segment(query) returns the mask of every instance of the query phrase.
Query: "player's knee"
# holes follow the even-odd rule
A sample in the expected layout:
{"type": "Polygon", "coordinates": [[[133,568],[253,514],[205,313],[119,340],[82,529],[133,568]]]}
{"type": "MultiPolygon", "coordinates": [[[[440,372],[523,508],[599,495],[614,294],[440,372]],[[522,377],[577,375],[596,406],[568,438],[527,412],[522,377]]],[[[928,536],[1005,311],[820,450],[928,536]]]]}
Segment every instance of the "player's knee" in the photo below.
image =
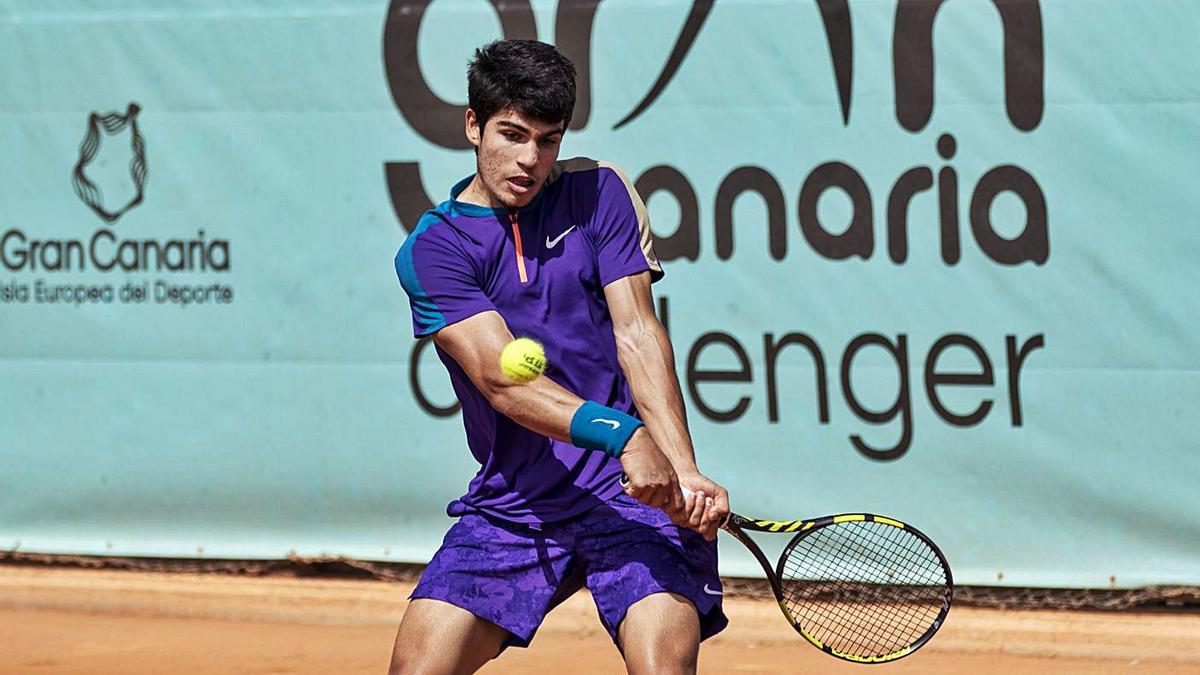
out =
{"type": "Polygon", "coordinates": [[[388,675],[409,675],[414,672],[413,663],[405,656],[397,653],[393,653],[388,672],[388,675]]]}
{"type": "Polygon", "coordinates": [[[698,642],[663,639],[656,643],[650,655],[649,662],[649,672],[667,674],[693,675],[696,671],[698,655],[698,642]]]}
{"type": "Polygon", "coordinates": [[[424,675],[473,672],[499,653],[501,646],[508,634],[503,628],[479,618],[465,610],[445,602],[430,600],[414,600],[407,609],[397,633],[389,674],[424,675]]]}
{"type": "Polygon", "coordinates": [[[389,675],[423,675],[427,673],[435,672],[425,655],[426,651],[417,646],[396,641],[388,670],[389,675]]]}
{"type": "Polygon", "coordinates": [[[658,675],[695,675],[697,667],[698,641],[679,640],[664,633],[654,639],[645,641],[638,645],[638,653],[634,654],[627,650],[626,657],[627,667],[631,675],[651,674],[658,675]]]}
{"type": "Polygon", "coordinates": [[[456,658],[441,651],[431,650],[423,650],[415,651],[396,649],[393,653],[391,663],[388,671],[389,675],[449,675],[462,670],[461,659],[456,658]]]}
{"type": "Polygon", "coordinates": [[[402,622],[396,638],[389,668],[389,675],[428,675],[433,673],[448,672],[442,659],[436,658],[441,652],[435,648],[432,638],[432,630],[423,629],[419,621],[402,622]]]}
{"type": "Polygon", "coordinates": [[[410,655],[402,654],[398,649],[392,653],[391,661],[389,666],[388,675],[413,675],[420,672],[418,664],[414,662],[410,655]]]}
{"type": "Polygon", "coordinates": [[[698,616],[693,605],[683,597],[672,594],[662,594],[649,597],[631,608],[621,631],[627,665],[631,673],[696,673],[700,636],[698,616]]]}

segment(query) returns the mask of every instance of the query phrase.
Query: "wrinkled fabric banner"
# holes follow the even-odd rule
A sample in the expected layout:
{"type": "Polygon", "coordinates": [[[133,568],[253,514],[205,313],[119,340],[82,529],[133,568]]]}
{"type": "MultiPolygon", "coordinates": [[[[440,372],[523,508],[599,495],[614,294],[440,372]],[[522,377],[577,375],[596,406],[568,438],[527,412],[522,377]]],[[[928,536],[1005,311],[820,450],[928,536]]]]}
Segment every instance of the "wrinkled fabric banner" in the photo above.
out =
{"type": "MultiPolygon", "coordinates": [[[[238,3],[129,1],[113,5],[17,0],[0,12],[0,148],[0,548],[53,553],[242,558],[329,555],[426,562],[450,523],[443,510],[475,472],[447,379],[431,348],[411,338],[407,303],[395,278],[391,258],[421,213],[474,167],[463,132],[465,65],[473,47],[505,35],[553,41],[577,63],[579,100],[561,155],[597,157],[624,167],[647,203],[666,279],[654,288],[672,339],[701,469],[730,488],[736,511],[779,520],[860,510],[913,522],[942,546],[961,584],[1100,587],[1200,583],[1200,478],[1196,331],[1199,192],[1190,185],[1200,170],[1200,6],[1185,1],[969,2],[482,2],[474,0],[238,3]]],[[[732,539],[722,544],[724,574],[760,573],[732,539]]]]}

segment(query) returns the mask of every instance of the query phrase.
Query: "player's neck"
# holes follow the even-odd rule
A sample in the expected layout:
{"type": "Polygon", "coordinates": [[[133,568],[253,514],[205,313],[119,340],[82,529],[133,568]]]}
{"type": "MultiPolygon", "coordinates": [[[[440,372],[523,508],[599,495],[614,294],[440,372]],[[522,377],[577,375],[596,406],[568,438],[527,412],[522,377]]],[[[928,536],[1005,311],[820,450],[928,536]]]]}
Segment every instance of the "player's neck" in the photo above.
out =
{"type": "Polygon", "coordinates": [[[506,209],[507,207],[492,195],[487,190],[478,174],[476,174],[469,184],[454,198],[458,201],[478,206],[494,209],[506,209]]]}

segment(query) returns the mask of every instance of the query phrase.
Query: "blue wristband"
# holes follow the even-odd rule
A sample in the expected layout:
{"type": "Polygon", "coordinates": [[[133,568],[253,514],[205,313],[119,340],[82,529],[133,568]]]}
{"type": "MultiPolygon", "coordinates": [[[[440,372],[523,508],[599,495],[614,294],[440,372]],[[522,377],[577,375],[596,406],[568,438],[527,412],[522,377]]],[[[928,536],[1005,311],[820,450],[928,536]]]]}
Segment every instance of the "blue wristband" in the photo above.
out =
{"type": "Polygon", "coordinates": [[[575,413],[570,424],[570,434],[572,443],[578,447],[601,451],[613,457],[619,457],[629,439],[643,423],[636,418],[613,408],[607,407],[591,401],[585,401],[575,413]]]}

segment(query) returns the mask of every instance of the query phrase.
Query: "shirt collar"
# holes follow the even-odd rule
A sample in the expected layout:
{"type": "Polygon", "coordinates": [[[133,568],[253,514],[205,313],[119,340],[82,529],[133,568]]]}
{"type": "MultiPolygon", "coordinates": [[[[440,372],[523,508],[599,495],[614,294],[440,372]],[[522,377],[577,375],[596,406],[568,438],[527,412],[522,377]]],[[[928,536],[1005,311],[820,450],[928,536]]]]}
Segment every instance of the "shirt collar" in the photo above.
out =
{"type": "Polygon", "coordinates": [[[519,213],[534,208],[540,201],[545,188],[545,183],[528,205],[518,209],[496,208],[474,204],[457,200],[458,195],[468,186],[476,175],[472,174],[456,183],[450,190],[451,209],[455,212],[471,217],[481,217],[494,216],[499,219],[507,219],[510,212],[515,210],[519,213]]]}

